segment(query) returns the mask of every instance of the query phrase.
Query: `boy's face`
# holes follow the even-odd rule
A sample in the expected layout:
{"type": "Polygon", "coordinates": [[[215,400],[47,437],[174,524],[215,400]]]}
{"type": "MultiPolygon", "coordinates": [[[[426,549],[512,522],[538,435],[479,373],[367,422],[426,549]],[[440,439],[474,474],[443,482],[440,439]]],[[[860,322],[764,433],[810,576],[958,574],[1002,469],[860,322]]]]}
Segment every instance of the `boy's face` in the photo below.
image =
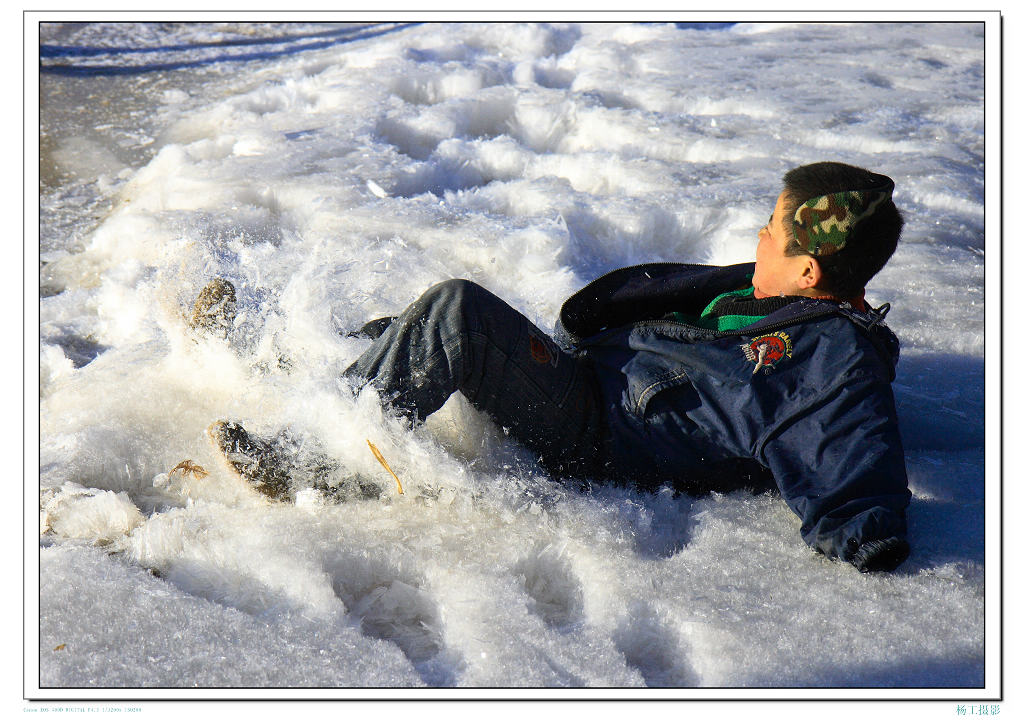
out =
{"type": "Polygon", "coordinates": [[[808,257],[803,255],[789,256],[785,255],[785,249],[788,243],[784,217],[785,191],[778,198],[769,222],[759,230],[754,276],[752,281],[756,297],[764,297],[784,295],[807,295],[807,286],[804,280],[808,257]]]}

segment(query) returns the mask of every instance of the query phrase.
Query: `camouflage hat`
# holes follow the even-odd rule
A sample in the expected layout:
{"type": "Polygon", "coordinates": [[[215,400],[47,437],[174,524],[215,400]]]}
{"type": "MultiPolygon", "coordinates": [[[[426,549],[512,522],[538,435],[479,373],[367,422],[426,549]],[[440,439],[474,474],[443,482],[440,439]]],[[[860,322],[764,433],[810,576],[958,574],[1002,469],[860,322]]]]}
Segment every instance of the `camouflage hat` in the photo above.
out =
{"type": "Polygon", "coordinates": [[[891,200],[894,187],[893,181],[885,176],[879,176],[881,181],[878,186],[869,189],[838,192],[811,198],[796,210],[793,220],[793,233],[796,240],[807,253],[814,256],[826,256],[834,254],[845,247],[849,237],[858,222],[870,216],[884,203],[891,200]]]}

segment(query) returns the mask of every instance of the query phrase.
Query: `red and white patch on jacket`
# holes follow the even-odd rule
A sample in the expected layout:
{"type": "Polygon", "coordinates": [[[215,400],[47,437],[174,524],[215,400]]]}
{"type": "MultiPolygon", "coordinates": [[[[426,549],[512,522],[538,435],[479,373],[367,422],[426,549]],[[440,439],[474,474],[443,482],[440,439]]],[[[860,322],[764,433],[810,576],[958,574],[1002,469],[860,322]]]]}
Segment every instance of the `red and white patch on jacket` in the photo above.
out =
{"type": "Polygon", "coordinates": [[[792,341],[784,331],[770,334],[756,337],[748,343],[741,346],[748,361],[755,363],[752,375],[763,369],[766,373],[773,369],[783,358],[792,358],[792,341]]]}

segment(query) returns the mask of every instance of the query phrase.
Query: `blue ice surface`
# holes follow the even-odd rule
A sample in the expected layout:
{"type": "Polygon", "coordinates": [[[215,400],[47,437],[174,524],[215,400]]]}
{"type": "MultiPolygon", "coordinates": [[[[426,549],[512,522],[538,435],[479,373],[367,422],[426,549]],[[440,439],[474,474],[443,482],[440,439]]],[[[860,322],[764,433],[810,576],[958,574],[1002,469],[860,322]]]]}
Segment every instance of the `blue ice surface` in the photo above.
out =
{"type": "MultiPolygon", "coordinates": [[[[258,38],[235,38],[216,41],[187,43],[175,42],[165,45],[127,47],[123,46],[108,47],[41,44],[39,49],[40,57],[40,72],[53,75],[72,76],[92,76],[133,75],[208,65],[223,62],[243,62],[292,55],[392,33],[422,24],[418,22],[403,23],[376,23],[312,33],[282,34],[258,38]],[[160,53],[181,55],[169,60],[137,64],[118,61],[118,57],[134,56],[160,53]],[[237,48],[260,46],[282,46],[250,52],[235,52],[237,48]],[[217,55],[199,58],[195,57],[196,51],[211,50],[223,50],[217,55]],[[76,63],[72,58],[97,58],[99,62],[76,63]]],[[[726,30],[737,24],[732,22],[676,22],[674,27],[684,30],[726,30]]]]}
{"type": "Polygon", "coordinates": [[[676,22],[675,27],[679,29],[702,30],[725,30],[735,26],[738,23],[732,22],[676,22]]]}
{"type": "Polygon", "coordinates": [[[41,44],[40,49],[40,56],[45,58],[54,57],[77,57],[186,51],[204,48],[223,48],[239,46],[268,45],[300,41],[316,38],[339,38],[347,40],[357,31],[365,30],[366,26],[357,28],[349,27],[313,33],[282,34],[256,38],[233,38],[215,41],[129,47],[105,46],[78,46],[41,44]]]}
{"type": "Polygon", "coordinates": [[[236,39],[217,42],[179,43],[162,46],[132,47],[111,47],[40,45],[40,73],[67,76],[94,76],[133,75],[209,65],[221,62],[243,62],[269,59],[356,41],[388,34],[415,26],[421,23],[380,23],[369,26],[353,27],[322,33],[277,36],[257,39],[236,39]],[[108,57],[113,61],[116,57],[144,53],[180,53],[184,56],[165,61],[139,64],[129,64],[110,62],[79,64],[64,62],[45,62],[45,59],[81,57],[108,57]],[[285,45],[283,47],[252,52],[231,52],[231,48],[259,45],[285,45]],[[211,48],[223,49],[227,52],[196,59],[194,52],[211,48]]]}

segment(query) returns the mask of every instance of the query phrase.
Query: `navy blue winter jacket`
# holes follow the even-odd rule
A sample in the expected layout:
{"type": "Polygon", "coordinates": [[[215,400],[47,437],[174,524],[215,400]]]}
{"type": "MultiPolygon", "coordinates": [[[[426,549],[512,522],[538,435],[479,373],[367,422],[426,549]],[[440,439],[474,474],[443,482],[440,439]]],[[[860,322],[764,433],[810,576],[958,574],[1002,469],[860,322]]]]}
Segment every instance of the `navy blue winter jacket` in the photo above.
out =
{"type": "Polygon", "coordinates": [[[620,269],[597,279],[564,302],[559,319],[560,338],[593,362],[604,394],[607,425],[603,461],[609,473],[650,487],[667,481],[682,487],[709,466],[739,459],[752,460],[769,470],[784,500],[802,521],[801,533],[807,544],[827,555],[851,562],[860,547],[869,542],[906,537],[905,512],[910,496],[891,385],[900,345],[875,311],[862,312],[832,301],[801,298],[738,331],[719,332],[665,319],[673,311],[697,316],[718,294],[750,285],[752,263],[724,267],[660,263],[620,269]]]}

